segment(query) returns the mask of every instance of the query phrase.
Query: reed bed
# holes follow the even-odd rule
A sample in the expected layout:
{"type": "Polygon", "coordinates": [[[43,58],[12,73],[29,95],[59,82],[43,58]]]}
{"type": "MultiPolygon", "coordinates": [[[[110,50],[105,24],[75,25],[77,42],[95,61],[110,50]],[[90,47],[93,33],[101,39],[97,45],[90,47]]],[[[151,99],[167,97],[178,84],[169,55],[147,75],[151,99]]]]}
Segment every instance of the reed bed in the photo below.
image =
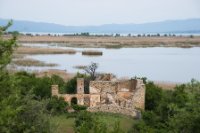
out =
{"type": "Polygon", "coordinates": [[[51,67],[57,66],[57,64],[49,63],[47,63],[40,61],[32,59],[27,58],[25,59],[21,59],[13,60],[12,63],[19,66],[33,66],[44,67],[48,67],[46,66],[51,67]]]}
{"type": "Polygon", "coordinates": [[[102,56],[103,54],[104,53],[100,51],[90,50],[85,50],[87,51],[82,51],[82,55],[95,56],[102,56]]]}
{"type": "Polygon", "coordinates": [[[41,48],[25,47],[20,47],[16,49],[15,52],[17,54],[76,54],[76,51],[72,49],[63,49],[47,48],[41,48]]]}
{"type": "Polygon", "coordinates": [[[79,69],[83,70],[87,68],[87,66],[82,65],[79,65],[75,66],[72,68],[79,69]]]}
{"type": "MultiPolygon", "coordinates": [[[[23,43],[56,43],[65,44],[66,46],[75,47],[82,47],[101,48],[99,47],[108,48],[114,48],[133,47],[179,47],[186,46],[193,47],[200,46],[200,36],[196,36],[192,38],[190,37],[179,36],[175,37],[96,37],[92,36],[88,37],[80,36],[28,36],[22,35],[20,36],[19,37],[18,42],[23,43]]],[[[6,38],[6,36],[3,37],[6,38]]]]}
{"type": "Polygon", "coordinates": [[[21,54],[13,54],[12,57],[14,59],[21,59],[25,57],[27,55],[21,54]]]}

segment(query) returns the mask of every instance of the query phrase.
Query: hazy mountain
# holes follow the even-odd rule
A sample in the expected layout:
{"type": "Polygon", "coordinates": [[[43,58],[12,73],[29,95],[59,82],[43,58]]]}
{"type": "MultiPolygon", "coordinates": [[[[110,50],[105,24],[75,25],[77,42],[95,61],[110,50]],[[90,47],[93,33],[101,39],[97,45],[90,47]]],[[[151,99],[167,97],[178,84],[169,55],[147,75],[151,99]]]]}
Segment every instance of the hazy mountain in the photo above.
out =
{"type": "MultiPolygon", "coordinates": [[[[189,19],[185,20],[173,20],[158,22],[139,24],[109,24],[98,26],[66,26],[57,24],[40,22],[23,21],[15,20],[13,26],[9,29],[10,31],[29,32],[35,32],[60,33],[79,33],[83,32],[98,33],[200,33],[200,19],[189,19]]],[[[0,25],[4,25],[6,24],[8,20],[4,19],[0,19],[0,25]]]]}

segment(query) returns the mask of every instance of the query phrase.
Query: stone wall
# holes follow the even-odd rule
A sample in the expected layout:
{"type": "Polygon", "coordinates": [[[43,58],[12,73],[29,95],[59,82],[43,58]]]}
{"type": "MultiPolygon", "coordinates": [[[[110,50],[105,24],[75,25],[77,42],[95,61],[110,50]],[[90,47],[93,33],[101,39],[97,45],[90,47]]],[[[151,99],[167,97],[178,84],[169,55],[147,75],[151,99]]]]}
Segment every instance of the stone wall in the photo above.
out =
{"type": "Polygon", "coordinates": [[[118,85],[118,82],[106,81],[91,81],[90,84],[89,88],[90,92],[90,94],[95,94],[105,92],[112,93],[116,93],[118,85]]]}
{"type": "Polygon", "coordinates": [[[100,94],[92,94],[94,95],[90,95],[90,107],[94,107],[100,105],[100,94]]]}
{"type": "Polygon", "coordinates": [[[119,113],[134,116],[136,115],[135,109],[144,109],[145,105],[145,85],[144,85],[142,80],[138,79],[134,79],[123,81],[90,81],[89,90],[90,90],[90,94],[84,94],[84,79],[77,79],[77,94],[59,94],[57,85],[52,85],[52,96],[64,97],[65,101],[71,104],[71,99],[73,98],[77,98],[77,104],[81,105],[85,105],[89,107],[88,110],[94,112],[98,111],[107,112],[119,113]]]}
{"type": "Polygon", "coordinates": [[[138,116],[140,112],[134,109],[130,108],[123,107],[111,105],[103,105],[101,106],[89,107],[87,110],[91,112],[107,112],[112,113],[121,114],[129,116],[136,117],[138,116]]]}
{"type": "Polygon", "coordinates": [[[78,78],[77,81],[77,94],[84,94],[84,79],[82,78],[78,78]]]}
{"type": "Polygon", "coordinates": [[[118,91],[124,91],[133,92],[135,90],[137,82],[137,80],[133,79],[129,80],[119,81],[118,84],[118,91]]]}
{"type": "Polygon", "coordinates": [[[53,85],[52,84],[51,89],[52,96],[57,96],[59,94],[59,90],[58,85],[53,85]]]}
{"type": "Polygon", "coordinates": [[[144,85],[142,80],[138,79],[137,81],[137,85],[135,90],[133,94],[134,94],[133,97],[132,101],[134,104],[135,108],[142,109],[144,110],[145,108],[145,85],[144,85]]]}

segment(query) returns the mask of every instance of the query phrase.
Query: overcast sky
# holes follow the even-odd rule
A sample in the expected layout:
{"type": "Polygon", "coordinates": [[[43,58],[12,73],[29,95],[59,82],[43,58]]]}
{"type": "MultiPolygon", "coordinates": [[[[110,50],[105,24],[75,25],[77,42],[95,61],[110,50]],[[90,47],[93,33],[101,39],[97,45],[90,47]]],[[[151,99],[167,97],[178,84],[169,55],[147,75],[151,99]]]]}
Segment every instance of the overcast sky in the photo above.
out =
{"type": "Polygon", "coordinates": [[[97,25],[115,23],[121,24],[124,23],[141,23],[158,21],[167,20],[181,19],[196,18],[200,18],[200,0],[0,0],[0,18],[16,19],[21,20],[29,20],[34,21],[56,23],[66,25],[97,25]]]}

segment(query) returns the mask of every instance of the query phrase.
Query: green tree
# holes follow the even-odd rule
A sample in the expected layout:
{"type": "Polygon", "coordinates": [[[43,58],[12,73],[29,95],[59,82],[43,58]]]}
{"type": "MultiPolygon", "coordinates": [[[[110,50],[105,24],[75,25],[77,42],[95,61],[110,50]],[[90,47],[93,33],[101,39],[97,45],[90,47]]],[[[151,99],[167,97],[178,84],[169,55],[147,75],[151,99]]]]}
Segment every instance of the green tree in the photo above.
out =
{"type": "Polygon", "coordinates": [[[8,39],[4,40],[2,36],[6,31],[11,24],[9,21],[8,25],[4,26],[5,27],[0,27],[0,132],[3,133],[11,133],[22,132],[33,133],[38,132],[38,133],[42,132],[43,133],[50,132],[49,115],[45,112],[47,112],[46,107],[46,101],[37,99],[31,90],[32,90],[35,83],[35,77],[26,73],[15,75],[8,74],[8,73],[5,68],[6,68],[7,64],[9,64],[13,50],[16,45],[16,35],[12,35],[11,39],[8,39]],[[25,81],[22,80],[25,79],[28,81],[28,85],[25,81]],[[21,77],[19,78],[16,77],[21,77]]]}
{"type": "Polygon", "coordinates": [[[65,82],[60,76],[54,75],[52,76],[51,77],[51,84],[54,85],[58,85],[59,87],[59,92],[61,93],[65,93],[65,82]]]}
{"type": "Polygon", "coordinates": [[[137,132],[162,132],[166,133],[171,132],[193,133],[197,133],[200,132],[200,84],[198,81],[192,80],[191,83],[180,85],[175,87],[174,90],[164,90],[160,91],[155,85],[147,83],[147,91],[146,99],[145,104],[148,105],[146,110],[142,113],[142,119],[135,123],[133,127],[132,131],[137,132]],[[159,92],[152,91],[153,90],[157,90],[159,92]]]}
{"type": "Polygon", "coordinates": [[[49,100],[49,101],[47,105],[47,110],[52,114],[57,114],[66,113],[67,111],[68,104],[65,100],[64,102],[64,98],[60,97],[59,98],[55,96],[53,97],[49,100]]]}
{"type": "Polygon", "coordinates": [[[11,22],[10,20],[6,26],[0,26],[0,69],[1,71],[4,67],[5,68],[6,65],[10,63],[11,59],[11,57],[13,50],[16,45],[17,34],[15,34],[13,33],[11,38],[9,39],[3,39],[3,35],[6,31],[12,24],[12,20],[11,22]]]}
{"type": "Polygon", "coordinates": [[[162,89],[158,87],[152,82],[148,82],[146,85],[146,92],[145,96],[146,94],[145,99],[146,97],[145,102],[145,110],[153,110],[158,107],[159,104],[162,98],[162,89]]]}

